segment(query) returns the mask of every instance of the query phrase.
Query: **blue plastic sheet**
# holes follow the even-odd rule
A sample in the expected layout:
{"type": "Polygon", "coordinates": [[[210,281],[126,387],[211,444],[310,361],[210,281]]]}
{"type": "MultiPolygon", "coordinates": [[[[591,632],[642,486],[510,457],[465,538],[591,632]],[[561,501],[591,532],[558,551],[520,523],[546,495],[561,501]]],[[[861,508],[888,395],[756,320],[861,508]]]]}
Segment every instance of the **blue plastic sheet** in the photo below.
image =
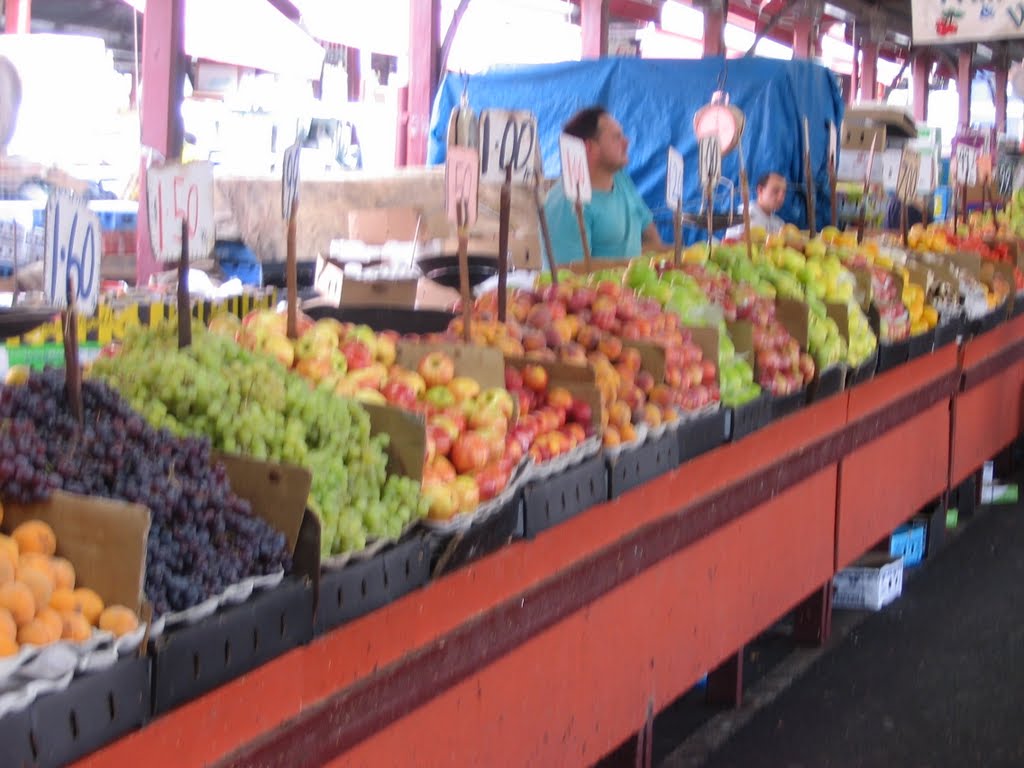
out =
{"type": "MultiPolygon", "coordinates": [[[[816,195],[816,218],[819,229],[831,220],[826,156],[830,123],[838,127],[842,122],[844,106],[835,74],[812,62],[748,58],[727,60],[717,57],[698,60],[653,60],[614,58],[497,70],[476,76],[449,75],[443,82],[434,104],[427,160],[433,164],[444,163],[448,120],[466,86],[470,106],[477,111],[490,108],[531,110],[537,116],[545,176],[553,178],[560,174],[558,139],[562,126],[579,108],[600,103],[619,119],[631,140],[629,172],[653,213],[666,243],[672,240],[671,216],[665,202],[667,148],[674,145],[685,157],[684,211],[694,213],[700,211],[701,193],[697,176],[697,141],[693,131],[693,116],[708,101],[721,82],[732,103],[745,113],[746,123],[742,141],[753,197],[755,180],[768,171],[780,172],[789,182],[788,196],[779,214],[784,219],[806,228],[803,117],[809,120],[812,165],[816,195]]],[[[740,207],[738,149],[723,159],[723,175],[736,183],[735,206],[740,207]]],[[[715,209],[724,213],[730,207],[729,193],[720,194],[715,209]]],[[[701,233],[688,229],[686,239],[692,243],[701,233]]]]}

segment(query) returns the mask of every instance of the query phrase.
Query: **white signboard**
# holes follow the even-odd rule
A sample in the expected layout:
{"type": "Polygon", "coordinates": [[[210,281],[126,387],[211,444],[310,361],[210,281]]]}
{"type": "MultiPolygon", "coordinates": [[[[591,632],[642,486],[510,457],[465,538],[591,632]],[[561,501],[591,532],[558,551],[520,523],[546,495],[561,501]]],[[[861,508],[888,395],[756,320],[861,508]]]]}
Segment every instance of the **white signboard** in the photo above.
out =
{"type": "Polygon", "coordinates": [[[949,44],[973,41],[1001,40],[1024,37],[1024,6],[1015,1],[987,0],[964,2],[957,0],[912,0],[913,45],[917,46],[936,43],[949,44]]]}
{"type": "Polygon", "coordinates": [[[906,202],[914,198],[917,193],[921,158],[918,153],[909,148],[903,150],[899,167],[896,188],[897,197],[902,201],[906,202]]]}
{"type": "Polygon", "coordinates": [[[66,307],[69,303],[69,279],[76,309],[81,314],[92,314],[96,309],[101,279],[102,234],[99,219],[82,198],[66,190],[58,189],[51,193],[47,203],[46,216],[44,262],[44,292],[48,301],[55,307],[66,307]]]}
{"type": "Polygon", "coordinates": [[[589,203],[592,197],[592,190],[585,143],[582,139],[562,133],[559,139],[563,188],[569,201],[574,203],[578,200],[582,203],[589,203]]]}
{"type": "Polygon", "coordinates": [[[669,147],[668,152],[666,184],[666,201],[668,208],[674,212],[679,210],[683,194],[684,172],[684,162],[682,154],[674,147],[669,147]]]}
{"type": "Polygon", "coordinates": [[[701,184],[705,189],[716,186],[720,179],[722,158],[721,149],[717,135],[710,134],[699,139],[699,176],[701,184]]]}
{"type": "Polygon", "coordinates": [[[475,147],[453,146],[448,148],[445,171],[445,208],[449,220],[458,226],[467,227],[471,226],[477,221],[479,182],[479,155],[475,147]],[[460,207],[463,213],[460,218],[460,207]]]}
{"type": "Polygon", "coordinates": [[[537,120],[533,113],[528,111],[511,111],[496,109],[489,109],[482,112],[479,123],[480,175],[482,181],[504,183],[508,166],[513,168],[512,179],[514,183],[532,183],[535,164],[535,157],[539,155],[538,147],[537,120]]]}
{"type": "Polygon", "coordinates": [[[188,224],[188,247],[190,260],[206,259],[213,250],[215,239],[212,165],[206,161],[185,164],[171,164],[150,167],[147,171],[147,201],[151,242],[155,256],[162,261],[177,261],[181,255],[182,222],[188,224]]]}
{"type": "Polygon", "coordinates": [[[955,154],[956,178],[958,183],[962,185],[972,186],[977,183],[978,170],[977,167],[979,153],[978,149],[965,143],[960,143],[956,148],[955,154]]]}

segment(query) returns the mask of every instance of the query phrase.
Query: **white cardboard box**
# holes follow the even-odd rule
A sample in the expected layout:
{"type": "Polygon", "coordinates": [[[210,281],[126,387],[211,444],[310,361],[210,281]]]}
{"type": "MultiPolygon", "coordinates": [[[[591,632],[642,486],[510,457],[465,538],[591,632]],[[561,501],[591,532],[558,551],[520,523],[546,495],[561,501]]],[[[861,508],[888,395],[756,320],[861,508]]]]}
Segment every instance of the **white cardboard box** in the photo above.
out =
{"type": "Polygon", "coordinates": [[[876,611],[894,601],[902,593],[903,573],[903,557],[893,557],[886,553],[874,552],[863,557],[853,565],[840,571],[833,579],[833,607],[876,611]]]}

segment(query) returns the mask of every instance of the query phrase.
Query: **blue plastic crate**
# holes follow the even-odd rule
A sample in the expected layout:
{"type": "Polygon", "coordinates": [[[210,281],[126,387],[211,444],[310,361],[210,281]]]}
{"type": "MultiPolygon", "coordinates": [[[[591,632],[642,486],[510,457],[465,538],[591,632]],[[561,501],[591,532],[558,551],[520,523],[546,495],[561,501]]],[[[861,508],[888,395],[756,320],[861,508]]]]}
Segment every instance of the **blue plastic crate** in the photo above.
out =
{"type": "Polygon", "coordinates": [[[902,557],[906,566],[912,566],[920,563],[924,556],[926,537],[926,525],[922,523],[910,523],[895,530],[890,539],[890,555],[894,557],[902,557]]]}
{"type": "Polygon", "coordinates": [[[215,248],[215,254],[218,264],[227,279],[237,277],[245,285],[261,286],[263,281],[262,265],[258,258],[244,243],[232,241],[217,241],[215,248]]]}

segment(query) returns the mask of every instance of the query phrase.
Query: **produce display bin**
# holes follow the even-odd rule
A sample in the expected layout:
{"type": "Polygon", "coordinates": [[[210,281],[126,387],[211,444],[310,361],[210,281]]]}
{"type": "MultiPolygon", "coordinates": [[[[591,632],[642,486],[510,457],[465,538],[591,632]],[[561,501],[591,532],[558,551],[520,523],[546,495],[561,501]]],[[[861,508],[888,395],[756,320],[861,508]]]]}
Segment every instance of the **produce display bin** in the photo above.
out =
{"type": "Polygon", "coordinates": [[[771,417],[773,420],[783,418],[790,415],[802,407],[806,402],[808,397],[806,388],[803,388],[798,391],[788,395],[771,397],[771,417]]]}
{"type": "Polygon", "coordinates": [[[419,310],[406,308],[365,306],[345,308],[325,306],[318,306],[303,310],[315,320],[328,317],[334,318],[342,322],[349,322],[362,325],[367,325],[379,332],[388,330],[403,334],[417,333],[422,334],[441,332],[446,330],[454,315],[449,312],[437,310],[419,310]]]}
{"type": "Polygon", "coordinates": [[[910,339],[889,343],[879,343],[878,348],[878,362],[876,372],[880,374],[904,363],[908,362],[909,356],[910,339]]]}
{"type": "Polygon", "coordinates": [[[431,568],[432,578],[437,578],[491,553],[509,544],[513,539],[521,537],[522,529],[522,493],[516,493],[502,508],[483,521],[463,531],[447,534],[429,534],[429,541],[432,551],[431,568]]]}
{"type": "Polygon", "coordinates": [[[386,583],[383,553],[372,557],[351,562],[341,569],[326,570],[321,574],[314,633],[318,635],[364,615],[388,603],[390,599],[386,583]]]}
{"type": "Polygon", "coordinates": [[[964,325],[962,318],[958,317],[941,324],[935,328],[935,335],[934,348],[937,349],[947,344],[957,342],[959,336],[963,333],[964,325]]]}
{"type": "Polygon", "coordinates": [[[1024,296],[1015,297],[1015,299],[1009,314],[1010,319],[1015,318],[1024,313],[1024,296]]]}
{"type": "Polygon", "coordinates": [[[968,332],[975,336],[992,330],[1005,320],[1007,316],[1007,312],[1005,304],[994,309],[981,317],[969,321],[967,327],[968,332]]]}
{"type": "Polygon", "coordinates": [[[909,341],[908,354],[908,360],[912,360],[925,354],[930,354],[934,349],[936,336],[935,329],[931,329],[923,333],[911,337],[909,341]]]}
{"type": "MultiPolygon", "coordinates": [[[[40,697],[29,708],[33,741],[36,753],[30,764],[46,767],[65,765],[90,753],[126,734],[143,726],[149,720],[151,700],[151,663],[149,658],[132,656],[121,659],[110,668],[74,679],[65,690],[40,697]]],[[[22,745],[16,732],[15,739],[8,748],[7,734],[0,727],[0,737],[4,746],[4,764],[19,766],[21,762],[7,762],[9,747],[17,754],[22,745]]]]}
{"type": "Polygon", "coordinates": [[[15,766],[22,766],[35,765],[37,761],[32,732],[31,706],[24,709],[9,713],[0,718],[0,742],[3,746],[5,764],[15,766]]]}
{"type": "Polygon", "coordinates": [[[811,384],[807,389],[807,402],[814,402],[838,394],[844,390],[849,369],[844,365],[833,365],[822,372],[811,384]]]}
{"type": "Polygon", "coordinates": [[[870,357],[858,366],[848,369],[846,379],[846,389],[869,380],[875,375],[878,363],[878,349],[876,348],[872,353],[870,357]]]}
{"type": "Polygon", "coordinates": [[[726,441],[735,441],[749,435],[767,425],[772,419],[772,402],[769,395],[763,393],[759,397],[742,405],[727,410],[726,425],[726,441]]]}
{"type": "Polygon", "coordinates": [[[680,463],[701,455],[722,445],[725,439],[726,423],[729,413],[729,409],[722,407],[717,410],[683,422],[674,430],[678,440],[678,451],[680,463]]]}
{"type": "Polygon", "coordinates": [[[310,585],[302,581],[287,579],[276,588],[256,593],[245,603],[225,609],[195,624],[167,631],[152,644],[154,670],[153,679],[153,714],[161,714],[255,668],[296,647],[308,643],[313,635],[313,592],[310,585]]]}
{"type": "Polygon", "coordinates": [[[608,500],[608,468],[602,456],[598,454],[589,458],[560,474],[528,483],[523,489],[523,514],[524,536],[531,539],[539,533],[575,516],[594,505],[608,500]]]}
{"type": "Polygon", "coordinates": [[[874,553],[866,556],[851,567],[843,569],[833,577],[833,607],[839,608],[877,611],[897,599],[902,593],[904,563],[900,557],[891,557],[883,553],[874,553]]]}
{"type": "Polygon", "coordinates": [[[423,586],[429,581],[432,547],[425,535],[417,534],[387,550],[383,554],[384,564],[385,586],[390,600],[395,600],[423,586]]]}
{"type": "Polygon", "coordinates": [[[678,467],[678,438],[669,431],[659,437],[647,440],[642,444],[634,448],[624,450],[613,459],[608,458],[608,498],[613,499],[634,488],[678,467]]]}

